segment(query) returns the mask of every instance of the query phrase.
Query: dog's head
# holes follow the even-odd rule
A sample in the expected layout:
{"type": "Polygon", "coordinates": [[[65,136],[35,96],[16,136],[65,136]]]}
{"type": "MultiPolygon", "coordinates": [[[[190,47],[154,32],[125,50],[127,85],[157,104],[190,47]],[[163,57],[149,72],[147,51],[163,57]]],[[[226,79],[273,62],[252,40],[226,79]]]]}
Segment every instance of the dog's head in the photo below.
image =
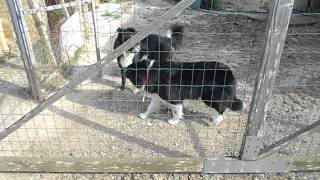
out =
{"type": "Polygon", "coordinates": [[[143,61],[135,62],[134,62],[127,67],[125,73],[126,77],[130,80],[133,85],[138,88],[144,88],[145,86],[148,82],[148,76],[150,76],[150,70],[154,64],[155,62],[155,60],[141,60],[143,61]]]}
{"type": "MultiPolygon", "coordinates": [[[[120,45],[127,41],[129,39],[137,33],[137,32],[134,28],[130,27],[126,28],[120,28],[120,26],[117,30],[118,36],[117,35],[117,40],[119,44],[120,45]]],[[[138,44],[135,46],[128,50],[131,52],[135,53],[137,52],[134,52],[138,50],[134,50],[138,48],[139,44],[138,44]]]]}

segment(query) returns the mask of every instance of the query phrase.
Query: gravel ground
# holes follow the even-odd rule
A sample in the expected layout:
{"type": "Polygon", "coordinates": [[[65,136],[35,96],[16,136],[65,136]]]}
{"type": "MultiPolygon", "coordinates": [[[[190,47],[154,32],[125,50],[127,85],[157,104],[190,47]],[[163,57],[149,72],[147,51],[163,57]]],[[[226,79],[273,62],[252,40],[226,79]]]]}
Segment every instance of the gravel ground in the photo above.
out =
{"type": "Polygon", "coordinates": [[[215,175],[203,174],[180,174],[176,173],[158,174],[16,174],[0,174],[0,177],[7,179],[24,179],[28,180],[47,179],[57,179],[61,180],[68,179],[94,180],[98,179],[115,180],[136,180],[134,179],[143,180],[187,180],[185,179],[191,180],[195,179],[208,180],[227,180],[231,179],[238,180],[258,180],[263,179],[278,180],[318,180],[320,173],[292,173],[270,174],[266,174],[244,175],[239,174],[229,175],[225,175],[219,174],[215,175]]]}

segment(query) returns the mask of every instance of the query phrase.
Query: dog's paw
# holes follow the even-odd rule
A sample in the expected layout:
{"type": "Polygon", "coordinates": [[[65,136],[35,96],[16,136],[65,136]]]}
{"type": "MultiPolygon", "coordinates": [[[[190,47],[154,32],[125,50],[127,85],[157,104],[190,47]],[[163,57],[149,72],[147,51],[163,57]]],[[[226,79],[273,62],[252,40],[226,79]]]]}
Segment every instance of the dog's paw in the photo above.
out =
{"type": "Polygon", "coordinates": [[[125,86],[120,86],[115,89],[118,91],[124,91],[125,90],[125,86]]]}
{"type": "Polygon", "coordinates": [[[247,106],[245,102],[242,102],[242,111],[244,108],[245,110],[247,106]]]}
{"type": "Polygon", "coordinates": [[[217,125],[223,121],[223,116],[221,115],[217,115],[219,116],[212,117],[212,123],[215,125],[217,125]]]}
{"type": "Polygon", "coordinates": [[[167,122],[172,125],[177,125],[180,121],[180,119],[176,119],[174,118],[172,119],[171,119],[167,122]]]}
{"type": "Polygon", "coordinates": [[[122,91],[126,90],[125,89],[125,86],[121,85],[119,89],[122,91]]]}
{"type": "Polygon", "coordinates": [[[145,119],[148,118],[148,114],[146,113],[140,113],[139,116],[141,119],[145,119]]]}
{"type": "Polygon", "coordinates": [[[133,90],[133,94],[138,94],[140,91],[141,90],[136,88],[133,90]]]}

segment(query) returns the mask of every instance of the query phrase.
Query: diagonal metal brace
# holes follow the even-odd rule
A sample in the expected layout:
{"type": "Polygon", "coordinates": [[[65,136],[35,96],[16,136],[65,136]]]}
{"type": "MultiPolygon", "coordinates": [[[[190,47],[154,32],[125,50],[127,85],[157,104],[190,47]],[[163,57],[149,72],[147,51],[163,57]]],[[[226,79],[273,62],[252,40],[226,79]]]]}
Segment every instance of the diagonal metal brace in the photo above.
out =
{"type": "Polygon", "coordinates": [[[320,120],[317,121],[290,135],[284,138],[265,148],[260,151],[259,158],[264,158],[274,153],[279,152],[279,150],[280,150],[286,147],[290,144],[298,141],[305,138],[310,137],[313,133],[320,132],[320,120]]]}

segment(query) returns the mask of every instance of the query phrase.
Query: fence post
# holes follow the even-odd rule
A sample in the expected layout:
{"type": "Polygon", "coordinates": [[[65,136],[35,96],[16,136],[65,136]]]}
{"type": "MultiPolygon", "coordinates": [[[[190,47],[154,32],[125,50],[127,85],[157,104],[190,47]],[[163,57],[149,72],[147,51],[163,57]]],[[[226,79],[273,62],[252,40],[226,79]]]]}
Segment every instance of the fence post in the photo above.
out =
{"type": "Polygon", "coordinates": [[[38,76],[37,71],[33,66],[33,62],[35,62],[35,59],[33,54],[32,47],[25,21],[24,17],[20,10],[19,6],[22,7],[21,1],[19,1],[19,5],[18,5],[16,0],[8,0],[7,2],[12,20],[19,45],[24,65],[29,83],[29,84],[31,88],[33,97],[38,100],[42,101],[43,99],[41,92],[40,85],[39,77],[38,76]]]}
{"type": "Polygon", "coordinates": [[[99,37],[97,33],[98,33],[97,30],[97,18],[95,12],[94,13],[95,7],[95,0],[93,0],[91,3],[91,7],[92,17],[94,32],[95,45],[97,61],[97,64],[99,68],[98,73],[98,77],[101,78],[102,76],[102,69],[101,62],[99,42],[99,37]]]}
{"type": "Polygon", "coordinates": [[[267,114],[268,107],[272,93],[276,77],[276,75],[281,57],[283,48],[285,41],[291,15],[294,0],[272,0],[269,11],[269,16],[266,28],[266,40],[264,46],[264,50],[262,59],[260,63],[259,71],[256,78],[255,83],[255,89],[252,102],[250,108],[248,123],[246,131],[241,149],[241,160],[254,160],[258,159],[258,157],[262,143],[261,138],[262,133],[261,128],[266,118],[267,114]]]}

